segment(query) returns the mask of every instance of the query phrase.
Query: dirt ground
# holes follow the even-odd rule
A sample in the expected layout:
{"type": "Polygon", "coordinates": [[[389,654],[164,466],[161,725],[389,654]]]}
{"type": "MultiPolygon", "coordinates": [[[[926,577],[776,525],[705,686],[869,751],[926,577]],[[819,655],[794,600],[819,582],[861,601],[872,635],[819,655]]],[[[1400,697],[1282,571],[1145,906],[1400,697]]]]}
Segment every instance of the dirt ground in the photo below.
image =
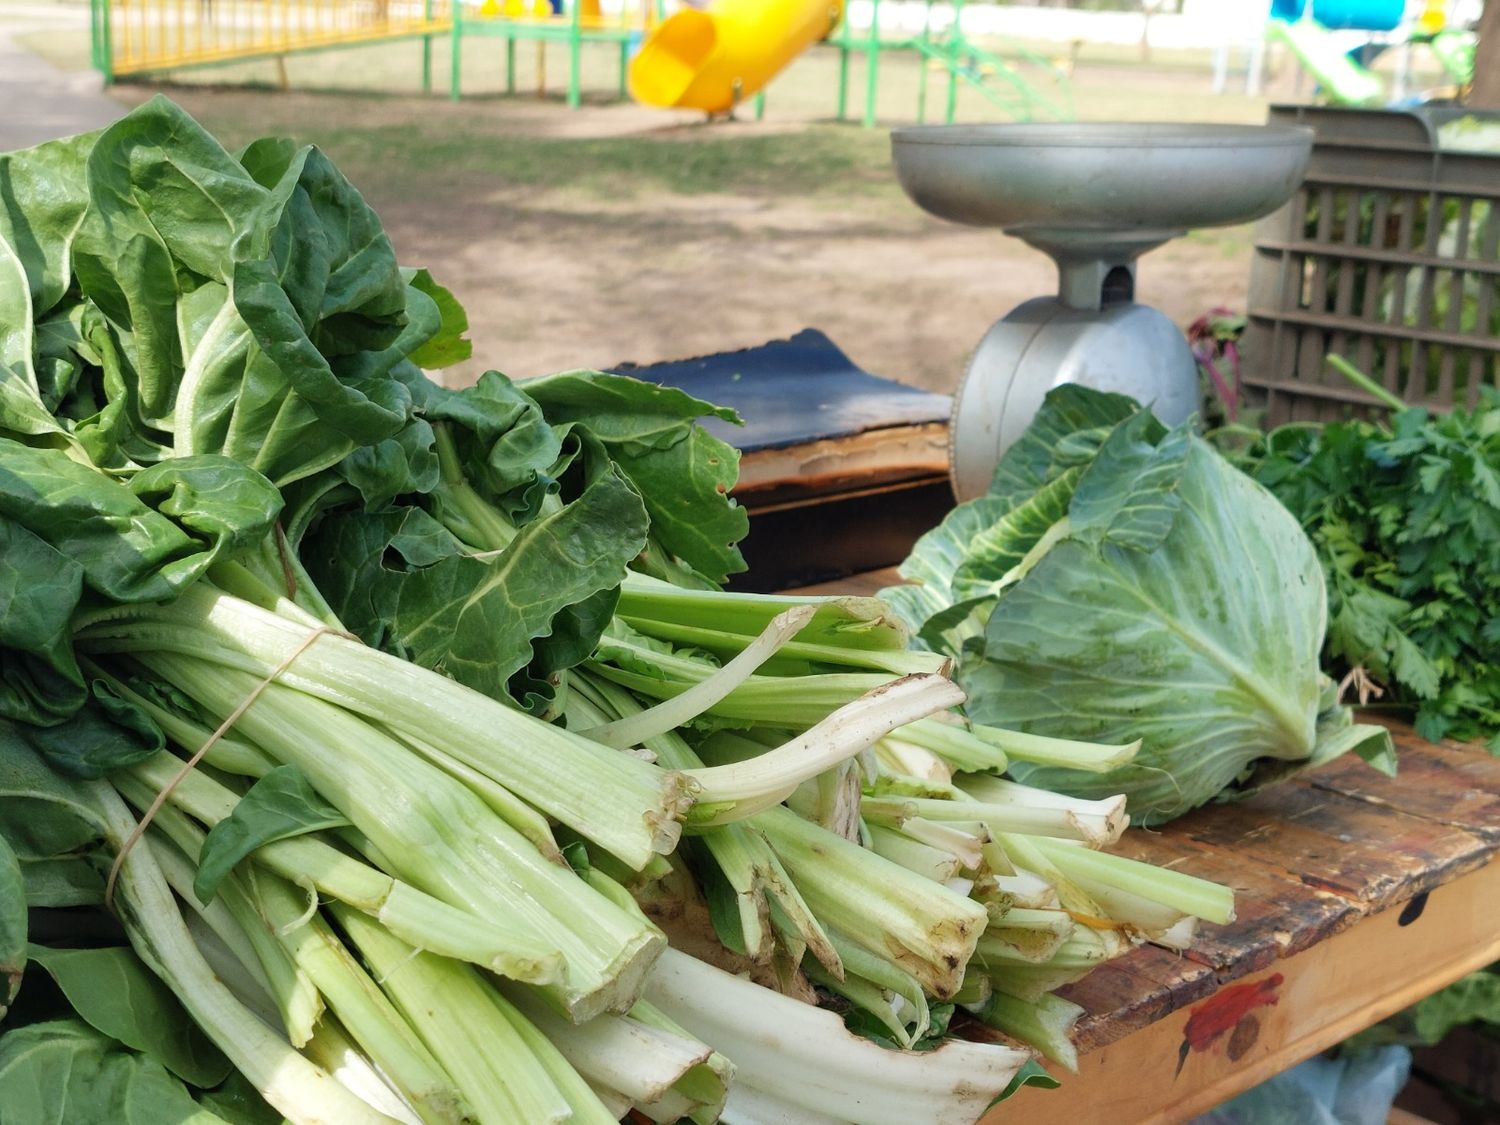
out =
{"type": "MultiPolygon", "coordinates": [[[[477,359],[450,374],[459,383],[492,366],[520,378],[561,369],[672,359],[749,346],[812,326],[823,330],[869,371],[932,389],[951,391],[987,326],[1019,302],[1054,290],[1054,269],[1043,255],[996,231],[957,227],[926,217],[904,198],[889,171],[885,133],[818,122],[816,112],[769,114],[766,121],[710,124],[625,104],[587,105],[578,112],[529,99],[482,97],[456,104],[436,98],[180,85],[165,90],[231,145],[265,132],[284,131],[322,144],[377,208],[405,263],[428,266],[459,295],[469,312],[477,359]]],[[[1214,305],[1242,306],[1250,267],[1247,229],[1194,233],[1143,259],[1137,294],[1183,325],[1214,305]]],[[[1136,69],[1095,73],[1076,85],[1081,115],[1156,118],[1175,105],[1182,116],[1263,121],[1264,102],[1206,97],[1206,74],[1136,69]]],[[[139,102],[156,87],[119,86],[116,97],[139,102]]]]}

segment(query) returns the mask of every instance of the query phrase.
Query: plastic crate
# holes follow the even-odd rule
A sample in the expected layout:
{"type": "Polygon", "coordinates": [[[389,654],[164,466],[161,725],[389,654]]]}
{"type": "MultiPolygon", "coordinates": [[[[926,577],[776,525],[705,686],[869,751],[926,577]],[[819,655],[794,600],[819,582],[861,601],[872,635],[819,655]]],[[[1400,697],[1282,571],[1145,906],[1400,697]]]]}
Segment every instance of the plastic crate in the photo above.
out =
{"type": "Polygon", "coordinates": [[[1480,385],[1500,386],[1500,155],[1439,149],[1438,127],[1465,115],[1500,121],[1500,115],[1447,107],[1400,112],[1300,106],[1272,106],[1270,122],[1312,126],[1316,135],[1305,184],[1286,206],[1257,223],[1249,292],[1249,321],[1244,342],[1246,384],[1267,408],[1267,424],[1344,417],[1373,402],[1325,364],[1327,354],[1340,354],[1409,403],[1441,408],[1475,403],[1480,385]]]}

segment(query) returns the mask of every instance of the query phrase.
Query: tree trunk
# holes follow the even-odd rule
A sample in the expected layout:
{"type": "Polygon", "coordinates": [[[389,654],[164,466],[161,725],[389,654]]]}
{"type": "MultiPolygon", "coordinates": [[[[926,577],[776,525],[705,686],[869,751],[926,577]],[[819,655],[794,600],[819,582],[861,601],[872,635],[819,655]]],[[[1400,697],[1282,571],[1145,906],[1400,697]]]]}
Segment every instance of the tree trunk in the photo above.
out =
{"type": "MultiPolygon", "coordinates": [[[[1140,43],[1140,57],[1142,62],[1149,62],[1151,57],[1149,38],[1149,33],[1151,18],[1155,13],[1159,0],[1143,0],[1142,5],[1143,22],[1140,43]]],[[[1500,0],[1495,0],[1496,4],[1500,6],[1500,0]]]]}
{"type": "Polygon", "coordinates": [[[1479,24],[1479,39],[1475,55],[1474,78],[1466,103],[1471,107],[1491,109],[1500,109],[1500,0],[1486,0],[1479,24]]]}

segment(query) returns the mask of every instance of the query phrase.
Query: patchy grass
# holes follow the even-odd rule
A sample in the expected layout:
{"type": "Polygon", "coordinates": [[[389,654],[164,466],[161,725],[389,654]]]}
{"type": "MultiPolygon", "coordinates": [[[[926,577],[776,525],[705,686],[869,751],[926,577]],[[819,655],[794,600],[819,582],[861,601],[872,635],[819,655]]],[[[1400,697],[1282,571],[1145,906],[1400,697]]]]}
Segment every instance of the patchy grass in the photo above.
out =
{"type": "MultiPolygon", "coordinates": [[[[720,131],[612,138],[538,137],[415,122],[395,124],[293,126],[290,132],[301,140],[315,140],[355,182],[380,183],[382,195],[413,199],[433,190],[433,177],[471,182],[482,179],[497,189],[535,187],[608,199],[639,198],[659,193],[682,195],[725,194],[762,197],[799,196],[899,195],[889,170],[889,146],[883,134],[818,125],[795,133],[762,133],[740,136],[720,131]]],[[[214,115],[202,114],[203,123],[231,147],[243,144],[268,128],[264,121],[214,115]]]]}

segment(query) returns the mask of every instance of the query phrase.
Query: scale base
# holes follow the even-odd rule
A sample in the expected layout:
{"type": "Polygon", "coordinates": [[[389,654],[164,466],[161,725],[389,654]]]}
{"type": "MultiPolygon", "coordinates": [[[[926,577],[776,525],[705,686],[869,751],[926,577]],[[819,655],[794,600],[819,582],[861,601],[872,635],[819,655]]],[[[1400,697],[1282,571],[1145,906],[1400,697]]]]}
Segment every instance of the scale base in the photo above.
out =
{"type": "Polygon", "coordinates": [[[1099,390],[1127,395],[1147,405],[1167,425],[1182,424],[1199,408],[1197,365],[1180,330],[1157,309],[1127,301],[1107,304],[1099,311],[1075,309],[1049,296],[1025,302],[992,326],[976,349],[955,399],[949,439],[952,486],[960,503],[986,493],[997,461],[1028,427],[1048,391],[1063,383],[1075,383],[1099,390]]]}

